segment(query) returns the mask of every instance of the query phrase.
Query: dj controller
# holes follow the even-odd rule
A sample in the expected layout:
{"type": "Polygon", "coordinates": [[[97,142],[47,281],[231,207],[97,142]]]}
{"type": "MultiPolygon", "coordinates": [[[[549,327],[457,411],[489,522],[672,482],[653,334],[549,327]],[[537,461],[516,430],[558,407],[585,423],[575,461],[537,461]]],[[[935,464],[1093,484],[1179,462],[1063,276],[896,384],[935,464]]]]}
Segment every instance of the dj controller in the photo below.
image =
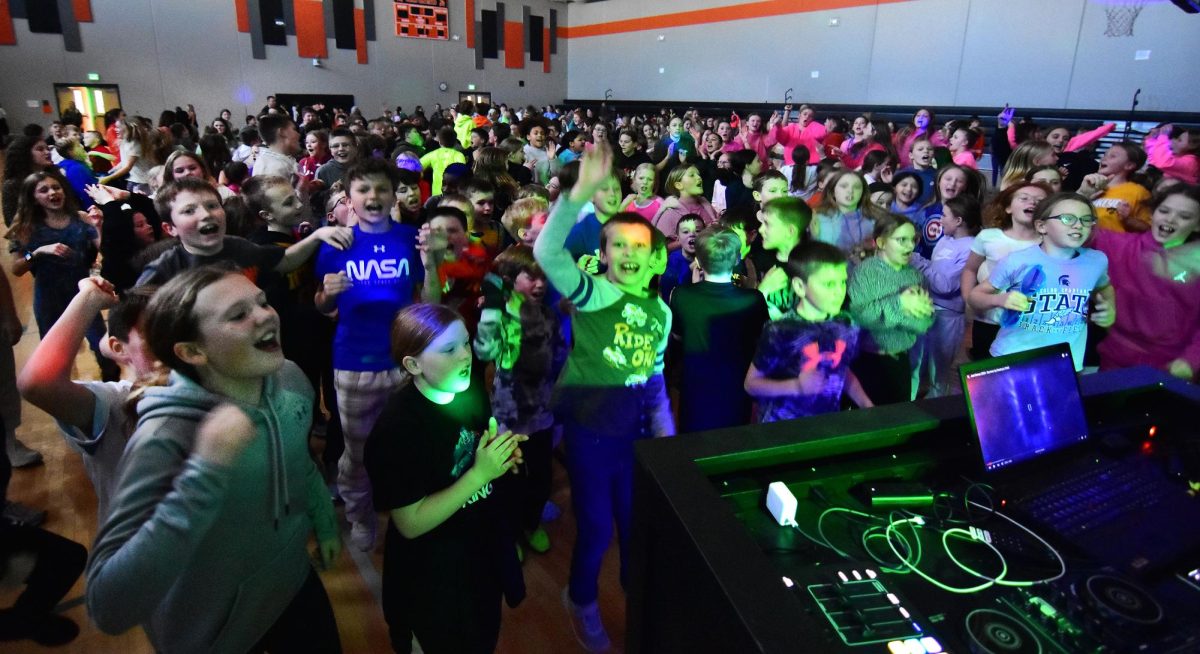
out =
{"type": "Polygon", "coordinates": [[[1149,587],[1106,569],[1082,570],[1045,585],[985,591],[969,595],[927,592],[913,578],[880,572],[877,565],[834,565],[813,568],[807,576],[790,579],[793,590],[814,616],[824,616],[829,641],[802,651],[855,651],[897,654],[939,654],[946,651],[961,654],[1187,653],[1200,652],[1200,590],[1175,577],[1149,587]]]}

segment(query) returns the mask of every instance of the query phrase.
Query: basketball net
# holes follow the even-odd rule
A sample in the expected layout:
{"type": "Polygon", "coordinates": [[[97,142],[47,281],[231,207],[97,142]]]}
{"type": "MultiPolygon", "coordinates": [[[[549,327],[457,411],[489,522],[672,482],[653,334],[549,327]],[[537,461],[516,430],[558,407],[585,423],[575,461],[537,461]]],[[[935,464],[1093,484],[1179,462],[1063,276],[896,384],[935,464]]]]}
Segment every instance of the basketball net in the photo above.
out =
{"type": "Polygon", "coordinates": [[[1123,0],[1106,4],[1107,25],[1104,34],[1109,37],[1119,37],[1132,36],[1135,22],[1138,16],[1144,7],[1146,0],[1123,0]]]}

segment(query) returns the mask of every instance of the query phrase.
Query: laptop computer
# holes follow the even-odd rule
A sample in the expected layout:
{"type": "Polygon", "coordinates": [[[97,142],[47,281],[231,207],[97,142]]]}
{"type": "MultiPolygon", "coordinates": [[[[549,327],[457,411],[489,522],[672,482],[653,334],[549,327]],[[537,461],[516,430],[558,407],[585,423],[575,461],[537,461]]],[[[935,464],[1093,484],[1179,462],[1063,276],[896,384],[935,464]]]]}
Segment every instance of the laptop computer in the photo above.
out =
{"type": "Polygon", "coordinates": [[[1160,468],[1142,457],[1112,457],[1099,452],[1089,441],[1089,428],[1069,346],[1061,344],[967,364],[960,369],[970,424],[977,439],[983,478],[1006,500],[1011,511],[1049,531],[1098,562],[1137,572],[1146,572],[1168,566],[1185,554],[1200,551],[1200,503],[1187,495],[1183,488],[1170,482],[1160,468]]]}

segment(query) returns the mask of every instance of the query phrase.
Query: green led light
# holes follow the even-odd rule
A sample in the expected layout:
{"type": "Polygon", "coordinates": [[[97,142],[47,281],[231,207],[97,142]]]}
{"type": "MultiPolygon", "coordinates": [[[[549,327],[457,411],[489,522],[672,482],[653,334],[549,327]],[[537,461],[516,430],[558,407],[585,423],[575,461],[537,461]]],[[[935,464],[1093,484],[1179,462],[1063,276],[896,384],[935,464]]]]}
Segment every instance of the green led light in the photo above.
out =
{"type": "Polygon", "coordinates": [[[89,81],[100,81],[100,73],[90,72],[86,74],[89,81]]]}

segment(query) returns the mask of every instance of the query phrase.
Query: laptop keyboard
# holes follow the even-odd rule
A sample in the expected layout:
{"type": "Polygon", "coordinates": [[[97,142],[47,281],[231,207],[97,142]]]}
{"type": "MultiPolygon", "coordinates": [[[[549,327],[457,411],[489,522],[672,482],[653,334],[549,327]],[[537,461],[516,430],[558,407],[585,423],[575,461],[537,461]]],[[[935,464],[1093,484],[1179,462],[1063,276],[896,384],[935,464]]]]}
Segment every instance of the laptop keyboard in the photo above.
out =
{"type": "Polygon", "coordinates": [[[1065,536],[1077,536],[1105,526],[1129,514],[1158,504],[1170,489],[1165,482],[1132,466],[1110,463],[1072,476],[1020,501],[1020,506],[1039,521],[1052,527],[1065,536]]]}

